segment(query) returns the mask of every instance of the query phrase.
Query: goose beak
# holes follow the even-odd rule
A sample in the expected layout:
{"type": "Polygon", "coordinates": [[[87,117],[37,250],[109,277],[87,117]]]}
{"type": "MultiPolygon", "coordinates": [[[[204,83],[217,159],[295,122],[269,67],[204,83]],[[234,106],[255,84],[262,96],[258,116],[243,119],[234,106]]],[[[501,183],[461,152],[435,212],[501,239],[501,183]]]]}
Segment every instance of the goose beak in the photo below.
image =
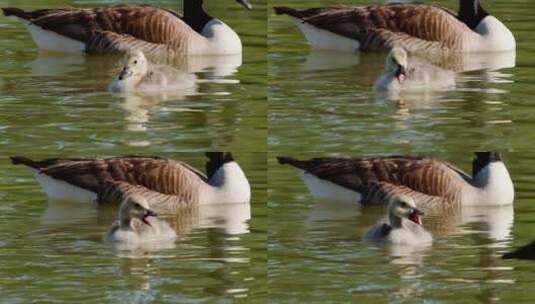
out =
{"type": "Polygon", "coordinates": [[[419,210],[420,209],[413,208],[412,211],[409,216],[408,219],[419,225],[422,225],[422,221],[421,216],[425,215],[423,214],[425,213],[419,210]]]}
{"type": "Polygon", "coordinates": [[[244,7],[249,10],[251,10],[253,7],[249,1],[247,0],[235,0],[244,7]]]}
{"type": "Polygon", "coordinates": [[[398,65],[398,69],[396,71],[395,75],[399,82],[400,83],[401,83],[405,80],[406,76],[407,76],[405,67],[401,65],[398,65]]]}
{"type": "Polygon", "coordinates": [[[133,71],[127,66],[125,66],[121,71],[118,77],[119,80],[123,80],[132,76],[133,75],[133,71]]]}
{"type": "Polygon", "coordinates": [[[152,216],[153,217],[157,217],[158,215],[158,214],[151,210],[146,210],[144,215],[142,219],[143,222],[148,225],[151,226],[150,222],[147,219],[147,218],[152,216]]]}

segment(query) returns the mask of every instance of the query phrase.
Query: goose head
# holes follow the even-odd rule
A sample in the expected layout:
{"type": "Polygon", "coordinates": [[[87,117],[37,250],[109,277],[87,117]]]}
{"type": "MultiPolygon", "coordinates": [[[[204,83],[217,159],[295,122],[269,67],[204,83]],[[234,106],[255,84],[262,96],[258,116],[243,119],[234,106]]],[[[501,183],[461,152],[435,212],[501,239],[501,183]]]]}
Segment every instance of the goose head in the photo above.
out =
{"type": "Polygon", "coordinates": [[[136,83],[140,81],[148,72],[148,62],[144,54],[140,51],[136,51],[129,54],[127,61],[123,68],[118,76],[118,81],[122,81],[136,83]]]}
{"type": "Polygon", "coordinates": [[[157,217],[157,214],[150,209],[148,201],[142,196],[135,194],[126,196],[121,204],[119,211],[119,219],[121,227],[131,227],[131,220],[138,220],[145,225],[152,226],[151,222],[151,218],[157,217]]]}
{"type": "Polygon", "coordinates": [[[421,226],[422,222],[421,217],[424,213],[420,210],[416,208],[416,205],[414,201],[411,197],[404,195],[395,195],[390,198],[387,210],[390,223],[393,227],[400,227],[403,219],[407,219],[421,226]]]}
{"type": "Polygon", "coordinates": [[[397,79],[399,83],[403,82],[407,76],[407,72],[408,58],[407,52],[402,48],[398,47],[393,47],[390,51],[387,56],[385,62],[385,72],[391,75],[397,79]]]}

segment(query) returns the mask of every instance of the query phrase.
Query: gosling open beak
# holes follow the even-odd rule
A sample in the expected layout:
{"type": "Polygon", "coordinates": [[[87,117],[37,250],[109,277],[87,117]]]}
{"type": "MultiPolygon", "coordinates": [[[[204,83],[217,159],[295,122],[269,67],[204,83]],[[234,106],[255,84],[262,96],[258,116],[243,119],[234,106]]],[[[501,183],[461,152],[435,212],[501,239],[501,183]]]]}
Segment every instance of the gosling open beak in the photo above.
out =
{"type": "Polygon", "coordinates": [[[146,209],[145,213],[142,219],[143,222],[148,225],[151,226],[150,222],[146,220],[148,219],[147,218],[151,216],[153,217],[157,217],[158,215],[158,214],[151,210],[146,209]]]}
{"type": "Polygon", "coordinates": [[[399,83],[402,83],[404,81],[407,76],[406,70],[404,66],[400,65],[398,65],[398,69],[396,71],[395,75],[398,80],[399,83]]]}
{"type": "Polygon", "coordinates": [[[250,11],[253,7],[249,1],[247,0],[236,0],[236,2],[237,2],[250,11]]]}
{"type": "Polygon", "coordinates": [[[123,80],[132,76],[133,75],[133,71],[127,66],[125,66],[121,71],[118,77],[119,80],[123,80]]]}
{"type": "Polygon", "coordinates": [[[420,210],[415,208],[413,208],[408,218],[410,220],[419,225],[422,225],[422,221],[421,216],[425,215],[423,214],[425,213],[420,210]]]}

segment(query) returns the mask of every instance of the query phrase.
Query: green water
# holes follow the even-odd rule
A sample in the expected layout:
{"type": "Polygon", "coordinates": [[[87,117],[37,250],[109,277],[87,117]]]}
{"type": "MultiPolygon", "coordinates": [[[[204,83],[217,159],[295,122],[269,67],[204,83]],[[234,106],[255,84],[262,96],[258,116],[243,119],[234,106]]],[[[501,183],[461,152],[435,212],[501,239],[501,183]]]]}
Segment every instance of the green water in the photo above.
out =
{"type": "MultiPolygon", "coordinates": [[[[532,240],[535,234],[535,158],[533,154],[535,111],[533,106],[535,91],[534,1],[484,1],[484,6],[512,29],[517,41],[517,54],[481,54],[449,63],[456,68],[455,87],[438,92],[427,91],[388,99],[373,92],[372,84],[383,69],[384,54],[352,54],[312,51],[290,18],[273,14],[271,8],[277,5],[307,7],[337,4],[362,5],[370,1],[318,0],[252,0],[254,11],[246,11],[233,1],[205,1],[209,12],[236,29],[244,45],[243,58],[214,58],[175,63],[201,79],[197,87],[180,93],[120,96],[109,93],[106,88],[119,68],[120,56],[79,56],[38,52],[28,32],[17,19],[0,17],[0,201],[0,303],[265,303],[534,303],[535,266],[530,262],[502,260],[499,255],[532,240]],[[361,235],[385,213],[385,208],[316,203],[292,168],[277,165],[275,156],[286,155],[302,158],[343,155],[364,156],[388,154],[426,155],[446,160],[469,172],[473,150],[501,150],[513,179],[516,193],[514,205],[497,208],[467,208],[446,216],[424,218],[424,226],[435,235],[432,247],[420,249],[383,247],[361,242],[361,235]],[[175,243],[124,251],[101,240],[117,213],[117,207],[48,202],[28,169],[10,165],[8,155],[24,155],[34,157],[100,157],[130,154],[157,155],[181,159],[198,168],[204,168],[204,150],[231,150],[249,178],[252,189],[252,204],[187,209],[164,217],[179,234],[175,243]]],[[[0,1],[0,7],[20,6],[26,9],[65,6],[89,7],[125,1],[46,1],[0,1]]],[[[180,0],[152,1],[156,5],[180,11],[180,0]]],[[[457,0],[433,2],[455,9],[457,0]]]]}
{"type": "MultiPolygon", "coordinates": [[[[147,303],[168,302],[183,303],[247,301],[258,302],[266,297],[266,241],[267,235],[266,186],[266,71],[266,1],[254,1],[254,11],[246,11],[233,1],[206,1],[209,12],[223,20],[239,33],[244,46],[243,62],[223,58],[218,64],[190,67],[203,82],[196,89],[180,95],[129,96],[125,97],[108,94],[107,87],[118,67],[119,58],[111,56],[73,56],[39,53],[26,29],[15,19],[0,16],[0,173],[0,303],[61,303],[147,303]],[[227,207],[185,210],[174,216],[165,216],[179,234],[177,241],[168,248],[119,251],[101,240],[117,213],[117,208],[97,208],[91,205],[81,205],[48,203],[38,184],[27,169],[10,165],[6,156],[20,154],[38,158],[62,156],[98,157],[129,154],[158,155],[180,159],[202,169],[205,161],[202,151],[223,150],[232,151],[249,178],[252,188],[252,205],[231,205],[227,207]]],[[[56,6],[94,6],[112,3],[108,1],[0,1],[0,7],[21,6],[26,9],[56,6]]],[[[151,4],[180,10],[180,1],[152,1],[151,4]]]]}
{"type": "MultiPolygon", "coordinates": [[[[485,7],[494,15],[505,22],[515,35],[517,42],[516,67],[508,67],[507,59],[488,58],[480,68],[469,67],[455,77],[456,87],[447,91],[409,96],[401,106],[395,102],[378,98],[372,90],[372,84],[383,68],[384,54],[346,54],[312,51],[289,17],[270,15],[269,20],[269,169],[269,218],[270,222],[268,271],[270,296],[282,302],[363,303],[532,303],[535,266],[530,262],[504,261],[499,257],[502,253],[532,240],[535,234],[534,205],[535,200],[533,142],[535,63],[535,45],[532,34],[535,29],[535,1],[483,1],[485,7]],[[502,208],[464,208],[462,212],[441,218],[425,218],[424,225],[436,236],[433,246],[422,251],[380,247],[360,242],[362,234],[385,213],[382,207],[360,209],[356,207],[316,203],[293,170],[278,165],[274,156],[289,155],[302,158],[342,155],[365,156],[381,154],[403,154],[426,155],[447,160],[467,171],[471,168],[471,151],[490,149],[505,151],[504,156],[515,185],[516,195],[514,206],[502,208]]],[[[270,6],[280,5],[302,7],[345,3],[355,5],[370,3],[366,1],[312,1],[272,0],[270,6]]],[[[455,10],[457,1],[436,1],[455,10]]]]}

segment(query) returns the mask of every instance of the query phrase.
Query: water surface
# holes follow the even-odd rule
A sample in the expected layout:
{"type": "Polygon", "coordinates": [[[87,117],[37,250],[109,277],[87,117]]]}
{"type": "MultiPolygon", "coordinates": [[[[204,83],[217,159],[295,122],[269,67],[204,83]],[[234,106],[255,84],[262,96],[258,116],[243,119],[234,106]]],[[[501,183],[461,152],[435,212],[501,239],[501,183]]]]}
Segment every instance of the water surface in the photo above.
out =
{"type": "MultiPolygon", "coordinates": [[[[119,96],[108,93],[107,87],[119,67],[120,56],[79,56],[38,52],[29,34],[20,22],[11,18],[0,17],[0,197],[0,291],[2,303],[27,303],[32,301],[58,303],[183,303],[248,301],[261,302],[266,296],[266,166],[265,153],[266,141],[266,32],[265,1],[253,1],[254,11],[246,11],[233,1],[206,1],[210,12],[226,22],[240,34],[244,47],[243,58],[199,58],[182,67],[197,75],[202,82],[194,90],[160,94],[119,96]],[[204,170],[204,150],[232,150],[248,176],[253,190],[251,203],[211,208],[186,209],[176,214],[163,217],[177,230],[179,236],[176,242],[155,247],[120,250],[102,241],[102,237],[117,215],[117,207],[101,208],[91,205],[48,202],[34,178],[26,168],[12,166],[6,158],[10,155],[26,155],[34,158],[59,157],[101,157],[130,154],[159,155],[180,159],[204,170]]],[[[65,6],[92,6],[117,3],[121,1],[42,1],[38,2],[0,1],[0,6],[21,6],[26,9],[65,6]]],[[[172,9],[181,9],[178,1],[155,1],[150,3],[172,9]]]]}
{"type": "MultiPolygon", "coordinates": [[[[534,107],[535,47],[531,34],[535,29],[533,16],[528,12],[535,10],[535,3],[520,1],[484,1],[485,8],[505,22],[515,35],[518,49],[512,60],[494,55],[469,58],[455,76],[456,87],[440,92],[422,92],[406,97],[403,103],[379,97],[372,91],[372,84],[382,71],[385,54],[351,54],[312,51],[289,17],[270,14],[269,19],[269,102],[270,106],[269,207],[270,225],[268,266],[270,295],[281,302],[356,303],[526,303],[535,301],[532,291],[534,265],[529,262],[502,260],[500,254],[531,241],[535,236],[534,212],[535,188],[533,182],[535,159],[532,154],[534,107]],[[384,247],[362,242],[361,235],[385,213],[384,207],[361,207],[315,202],[304,185],[291,168],[278,165],[274,156],[287,155],[302,158],[343,155],[364,156],[391,154],[426,155],[446,160],[469,172],[473,151],[491,149],[505,151],[504,156],[515,185],[516,195],[514,205],[497,208],[464,208],[461,212],[438,218],[426,218],[423,225],[435,235],[433,246],[421,249],[384,247]]],[[[363,5],[370,1],[276,1],[270,1],[270,6],[281,5],[297,7],[325,6],[331,4],[363,5]]],[[[436,1],[442,5],[455,9],[457,1],[436,1]]]]}

